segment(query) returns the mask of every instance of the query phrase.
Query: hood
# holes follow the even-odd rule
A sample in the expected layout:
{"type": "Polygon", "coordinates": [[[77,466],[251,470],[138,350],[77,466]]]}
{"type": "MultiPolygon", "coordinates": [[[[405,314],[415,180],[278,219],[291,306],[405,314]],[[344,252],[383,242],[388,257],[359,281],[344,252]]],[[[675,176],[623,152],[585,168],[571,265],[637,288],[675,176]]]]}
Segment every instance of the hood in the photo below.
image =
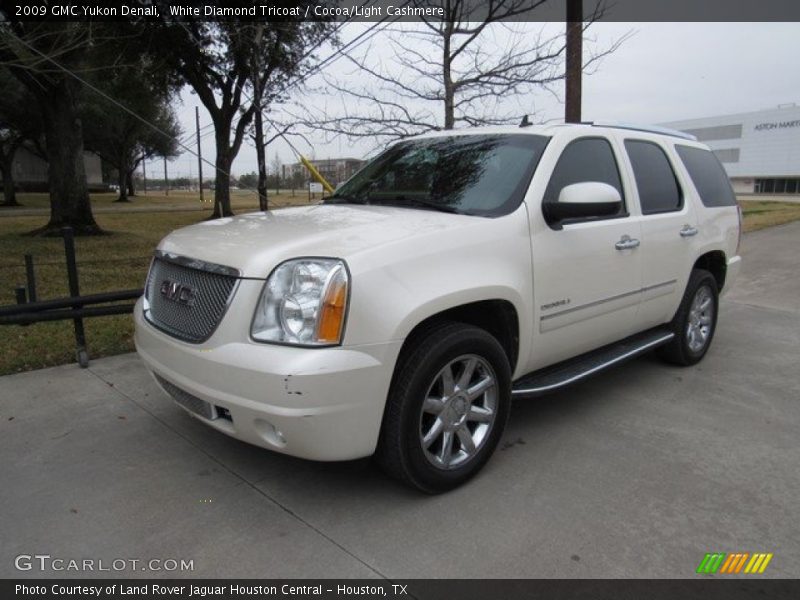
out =
{"type": "Polygon", "coordinates": [[[360,252],[404,240],[409,240],[468,226],[483,218],[424,210],[385,206],[337,205],[314,205],[247,214],[204,222],[174,231],[160,242],[158,250],[236,268],[244,277],[265,278],[278,263],[293,258],[308,256],[317,256],[347,259],[360,252]]]}

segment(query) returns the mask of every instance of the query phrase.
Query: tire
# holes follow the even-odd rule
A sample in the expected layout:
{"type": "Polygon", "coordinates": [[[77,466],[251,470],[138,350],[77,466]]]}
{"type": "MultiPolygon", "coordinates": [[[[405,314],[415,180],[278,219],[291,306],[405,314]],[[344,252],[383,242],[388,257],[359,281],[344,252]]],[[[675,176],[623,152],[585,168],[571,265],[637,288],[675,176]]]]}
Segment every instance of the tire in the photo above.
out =
{"type": "Polygon", "coordinates": [[[680,306],[670,325],[675,336],[671,342],[659,350],[660,357],[668,362],[683,366],[695,365],[704,357],[712,342],[716,327],[719,304],[718,290],[715,278],[707,271],[700,269],[694,269],[691,274],[680,306]]]}
{"type": "Polygon", "coordinates": [[[441,322],[410,341],[400,358],[389,394],[376,455],[378,462],[389,475],[426,493],[440,493],[457,487],[472,477],[485,465],[497,446],[509,414],[511,394],[511,372],[507,356],[498,341],[483,329],[461,323],[441,322]]]}

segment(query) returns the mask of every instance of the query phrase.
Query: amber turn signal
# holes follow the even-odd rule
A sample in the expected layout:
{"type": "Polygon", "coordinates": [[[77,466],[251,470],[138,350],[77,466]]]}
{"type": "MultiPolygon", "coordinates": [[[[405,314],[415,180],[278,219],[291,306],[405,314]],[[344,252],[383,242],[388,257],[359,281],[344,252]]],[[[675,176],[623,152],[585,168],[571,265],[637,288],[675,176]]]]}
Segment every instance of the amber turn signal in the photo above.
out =
{"type": "Polygon", "coordinates": [[[318,328],[317,341],[321,343],[340,343],[344,325],[348,292],[348,277],[344,268],[339,268],[332,275],[323,298],[318,328]]]}

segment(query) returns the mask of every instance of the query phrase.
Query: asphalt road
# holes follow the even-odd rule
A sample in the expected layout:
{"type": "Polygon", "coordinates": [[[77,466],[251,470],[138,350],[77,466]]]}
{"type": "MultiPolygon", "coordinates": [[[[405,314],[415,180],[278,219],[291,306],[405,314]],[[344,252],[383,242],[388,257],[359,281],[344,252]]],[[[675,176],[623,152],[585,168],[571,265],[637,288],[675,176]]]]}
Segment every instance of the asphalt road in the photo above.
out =
{"type": "MultiPolygon", "coordinates": [[[[702,364],[686,369],[667,366],[647,356],[569,390],[542,399],[516,403],[500,449],[484,471],[464,488],[438,497],[422,496],[388,479],[366,461],[338,464],[310,463],[275,454],[233,440],[192,420],[159,392],[134,354],[98,360],[86,371],[72,365],[0,378],[0,577],[85,576],[93,573],[16,571],[13,558],[20,554],[45,554],[68,559],[167,558],[194,560],[194,572],[168,574],[202,577],[383,577],[387,578],[468,577],[692,577],[706,551],[775,553],[764,577],[800,576],[800,259],[800,222],[746,235],[744,269],[736,288],[724,299],[715,344],[702,364]]],[[[161,576],[167,573],[123,571],[124,575],[161,576]]]]}

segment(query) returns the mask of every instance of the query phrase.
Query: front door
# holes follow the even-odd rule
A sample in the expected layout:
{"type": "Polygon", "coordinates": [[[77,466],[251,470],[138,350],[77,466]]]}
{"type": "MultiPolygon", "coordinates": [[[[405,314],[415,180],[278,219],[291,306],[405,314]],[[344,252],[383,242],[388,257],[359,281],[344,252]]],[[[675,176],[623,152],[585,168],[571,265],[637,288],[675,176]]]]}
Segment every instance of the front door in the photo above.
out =
{"type": "Polygon", "coordinates": [[[621,339],[637,331],[637,312],[641,295],[642,267],[640,245],[641,233],[639,215],[631,213],[623,184],[615,141],[596,136],[577,138],[565,144],[559,155],[542,202],[556,202],[561,189],[568,185],[585,182],[601,182],[616,187],[623,199],[623,209],[611,217],[574,220],[554,226],[546,224],[540,210],[534,216],[532,224],[533,236],[532,248],[535,307],[532,369],[540,368],[621,339]]]}

